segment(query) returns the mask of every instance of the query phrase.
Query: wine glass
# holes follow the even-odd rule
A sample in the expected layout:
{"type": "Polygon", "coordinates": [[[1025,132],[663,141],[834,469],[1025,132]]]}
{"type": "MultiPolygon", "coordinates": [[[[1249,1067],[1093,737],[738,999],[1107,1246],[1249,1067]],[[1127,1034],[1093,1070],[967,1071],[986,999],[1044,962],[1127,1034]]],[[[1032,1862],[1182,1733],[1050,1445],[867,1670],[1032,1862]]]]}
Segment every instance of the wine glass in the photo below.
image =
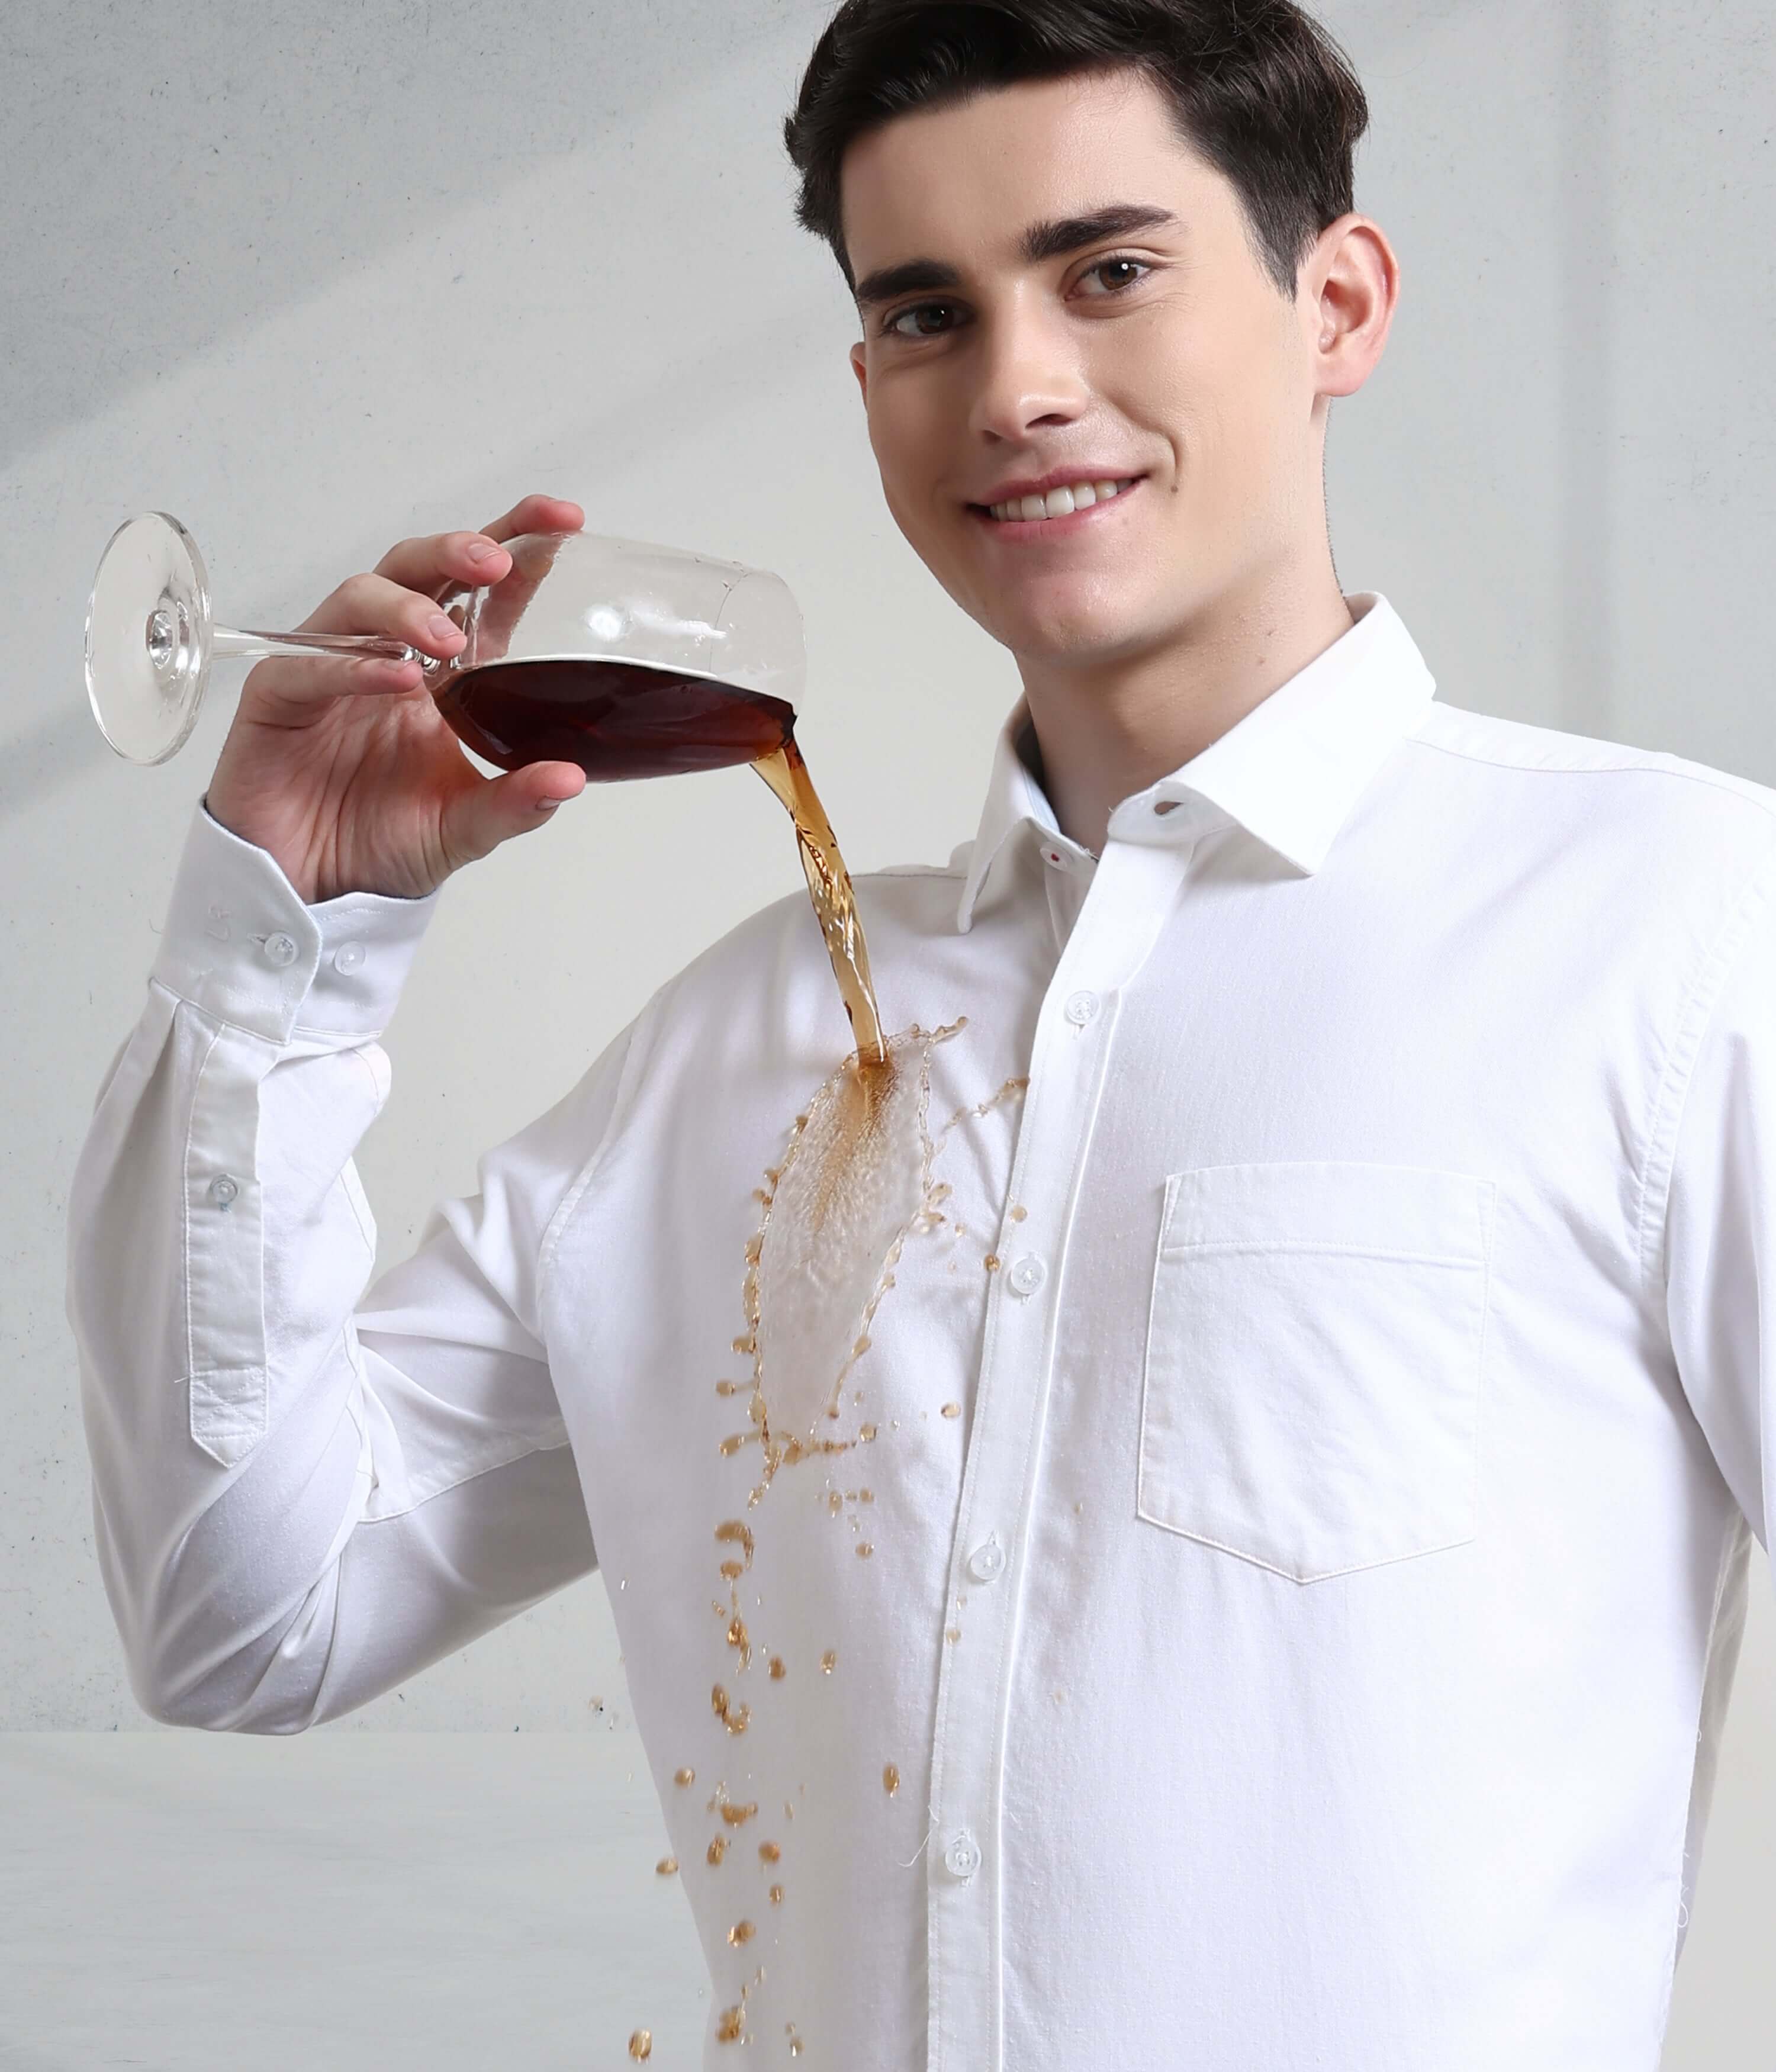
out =
{"type": "Polygon", "coordinates": [[[542,759],[573,761],[598,780],[672,774],[757,761],[789,745],[806,665],[800,614],[787,586],[774,574],[681,549],[586,532],[532,532],[503,541],[512,565],[498,582],[451,591],[440,603],[467,636],[459,654],[442,660],[387,636],[237,630],[215,623],[204,562],[192,536],[170,514],[150,511],[121,524],[105,546],[89,597],[84,631],[85,683],[92,713],[112,748],[134,763],[158,765],[178,752],[194,727],[213,661],[325,652],[417,660],[443,717],[475,753],[508,771],[542,759]]]}
{"type": "Polygon", "coordinates": [[[138,764],[166,762],[190,735],[213,661],[329,652],[416,661],[440,714],[471,751],[508,771],[538,761],[573,761],[595,781],[665,775],[750,763],[792,816],[804,874],[861,1059],[886,1067],[888,1055],[849,874],[793,734],[806,660],[800,615],[788,587],[774,574],[681,549],[582,532],[528,533],[503,541],[512,565],[496,582],[450,590],[439,602],[466,636],[458,654],[442,660],[388,636],[236,630],[214,623],[204,561],[191,534],[170,515],[155,511],[126,521],[106,545],[88,602],[84,676],[92,713],[111,746],[138,764]]]}

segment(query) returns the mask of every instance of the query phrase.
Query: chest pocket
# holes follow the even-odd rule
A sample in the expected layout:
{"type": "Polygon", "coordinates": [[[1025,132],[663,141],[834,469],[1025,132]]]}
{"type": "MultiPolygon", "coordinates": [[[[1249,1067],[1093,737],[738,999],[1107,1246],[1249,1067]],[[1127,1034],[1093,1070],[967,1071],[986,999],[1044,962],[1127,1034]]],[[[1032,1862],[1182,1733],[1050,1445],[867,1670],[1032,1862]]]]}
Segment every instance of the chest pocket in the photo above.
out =
{"type": "Polygon", "coordinates": [[[1478,1396],[1489,1301],[1494,1182],[1453,1171],[1341,1161],[1242,1163],[1194,1169],[1167,1177],[1145,1347],[1137,1503],[1142,1519],[1305,1583],[1460,1545],[1476,1537],[1478,1396]]]}

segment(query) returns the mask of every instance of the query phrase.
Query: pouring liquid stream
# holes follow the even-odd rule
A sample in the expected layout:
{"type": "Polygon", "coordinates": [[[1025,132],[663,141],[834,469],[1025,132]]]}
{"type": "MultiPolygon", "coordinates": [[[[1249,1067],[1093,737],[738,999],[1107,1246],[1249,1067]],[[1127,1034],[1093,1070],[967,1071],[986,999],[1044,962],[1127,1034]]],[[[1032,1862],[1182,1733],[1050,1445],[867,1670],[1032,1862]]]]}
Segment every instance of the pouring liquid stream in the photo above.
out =
{"type": "Polygon", "coordinates": [[[848,870],[792,733],[779,748],[753,765],[791,815],[803,869],[840,993],[857,1042],[860,1071],[866,1075],[888,1069],[888,1054],[870,968],[867,948],[848,870]]]}

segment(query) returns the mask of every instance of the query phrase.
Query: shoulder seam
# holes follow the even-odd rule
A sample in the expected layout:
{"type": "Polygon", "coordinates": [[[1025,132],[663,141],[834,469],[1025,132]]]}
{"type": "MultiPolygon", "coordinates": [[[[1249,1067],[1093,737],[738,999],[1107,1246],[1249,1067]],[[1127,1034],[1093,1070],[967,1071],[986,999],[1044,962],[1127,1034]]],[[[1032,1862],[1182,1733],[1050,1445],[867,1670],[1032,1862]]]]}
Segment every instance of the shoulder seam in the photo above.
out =
{"type": "Polygon", "coordinates": [[[1679,1124],[1697,1057],[1728,976],[1770,892],[1773,866],[1776,865],[1776,838],[1762,850],[1703,956],[1684,996],[1653,1100],[1637,1205],[1635,1235],[1642,1301],[1661,1301],[1656,1279],[1664,1252],[1665,1222],[1679,1124]]]}
{"type": "Polygon", "coordinates": [[[549,1277],[561,1234],[619,1133],[633,1092],[633,1081],[639,1067],[640,1038],[645,1025],[652,1024],[664,1000],[677,986],[682,971],[661,985],[629,1024],[617,1086],[608,1117],[597,1143],[563,1193],[549,1216],[538,1244],[536,1291],[537,1338],[542,1342],[541,1330],[546,1313],[549,1277]]]}
{"type": "MultiPolygon", "coordinates": [[[[1452,743],[1429,740],[1420,733],[1408,737],[1409,743],[1467,760],[1524,774],[1585,776],[1640,773],[1700,784],[1711,790],[1725,792],[1758,808],[1768,817],[1776,818],[1776,797],[1767,800],[1739,787],[1756,780],[1734,778],[1731,773],[1708,772],[1704,767],[1674,768],[1668,763],[1640,759],[1615,762],[1598,766],[1545,765],[1509,761],[1452,743]]],[[[1628,754],[1643,758],[1667,751],[1629,750],[1628,754]]]]}

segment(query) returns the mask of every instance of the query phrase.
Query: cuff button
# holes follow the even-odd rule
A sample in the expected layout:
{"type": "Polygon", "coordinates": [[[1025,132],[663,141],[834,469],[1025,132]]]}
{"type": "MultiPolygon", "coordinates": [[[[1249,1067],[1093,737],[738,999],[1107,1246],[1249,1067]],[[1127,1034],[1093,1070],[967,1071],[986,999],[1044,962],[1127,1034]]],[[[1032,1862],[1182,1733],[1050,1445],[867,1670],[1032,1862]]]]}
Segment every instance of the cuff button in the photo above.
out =
{"type": "Polygon", "coordinates": [[[343,944],[334,954],[332,961],[336,970],[343,974],[350,974],[361,967],[365,960],[366,952],[363,943],[353,941],[343,944]]]}

